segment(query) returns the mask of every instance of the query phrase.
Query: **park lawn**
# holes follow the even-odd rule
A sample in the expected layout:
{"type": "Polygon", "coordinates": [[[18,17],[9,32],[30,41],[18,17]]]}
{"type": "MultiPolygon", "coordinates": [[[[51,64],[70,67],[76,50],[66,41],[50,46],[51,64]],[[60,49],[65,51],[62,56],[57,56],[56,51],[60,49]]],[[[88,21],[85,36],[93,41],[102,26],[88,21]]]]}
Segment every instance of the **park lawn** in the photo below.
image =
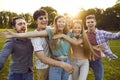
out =
{"type": "MultiPolygon", "coordinates": [[[[120,58],[117,58],[119,59],[109,61],[105,58],[103,58],[104,70],[104,80],[120,80],[120,72],[119,74],[120,68],[120,58]]],[[[111,49],[113,52],[114,53],[119,57],[120,57],[120,41],[118,40],[110,40],[109,42],[111,49]]],[[[7,78],[8,73],[9,69],[9,64],[11,59],[10,56],[9,57],[6,62],[4,67],[0,72],[0,80],[6,80],[7,78]]],[[[87,80],[94,80],[94,76],[92,70],[90,69],[87,80]]],[[[2,49],[5,41],[6,41],[6,39],[0,38],[0,49],[2,49]]],[[[0,31],[7,31],[4,29],[0,29],[0,31]]],[[[27,31],[32,31],[35,29],[30,29],[27,31]]],[[[34,73],[35,75],[35,70],[34,73]]]]}

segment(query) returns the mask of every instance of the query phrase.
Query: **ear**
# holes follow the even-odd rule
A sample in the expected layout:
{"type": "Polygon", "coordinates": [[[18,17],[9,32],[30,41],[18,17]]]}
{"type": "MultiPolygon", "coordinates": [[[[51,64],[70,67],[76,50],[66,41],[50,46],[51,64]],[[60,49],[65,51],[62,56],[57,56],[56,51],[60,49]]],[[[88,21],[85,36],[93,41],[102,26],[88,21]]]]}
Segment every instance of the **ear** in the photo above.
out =
{"type": "Polygon", "coordinates": [[[37,20],[35,20],[36,25],[37,24],[37,20]]]}
{"type": "Polygon", "coordinates": [[[14,26],[11,27],[15,30],[16,30],[16,27],[14,26]]]}

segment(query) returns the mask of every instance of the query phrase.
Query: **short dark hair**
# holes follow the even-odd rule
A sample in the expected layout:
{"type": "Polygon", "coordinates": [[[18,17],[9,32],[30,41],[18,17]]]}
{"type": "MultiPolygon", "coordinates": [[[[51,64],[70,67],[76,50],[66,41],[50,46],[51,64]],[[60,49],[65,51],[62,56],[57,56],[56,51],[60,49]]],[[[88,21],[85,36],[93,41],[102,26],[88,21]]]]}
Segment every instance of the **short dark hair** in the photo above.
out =
{"type": "Polygon", "coordinates": [[[34,20],[38,20],[36,19],[40,16],[48,16],[47,12],[45,10],[41,9],[40,10],[36,10],[33,14],[33,15],[34,20]]]}
{"type": "Polygon", "coordinates": [[[15,26],[17,18],[18,19],[25,19],[21,16],[15,16],[17,17],[13,17],[11,21],[11,26],[15,26]]]}

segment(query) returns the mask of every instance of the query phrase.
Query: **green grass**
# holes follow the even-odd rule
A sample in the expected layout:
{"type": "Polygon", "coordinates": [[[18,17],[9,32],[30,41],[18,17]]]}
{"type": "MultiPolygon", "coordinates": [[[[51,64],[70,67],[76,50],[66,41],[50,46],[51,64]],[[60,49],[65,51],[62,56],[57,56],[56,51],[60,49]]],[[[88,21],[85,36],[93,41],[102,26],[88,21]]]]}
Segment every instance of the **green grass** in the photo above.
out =
{"type": "MultiPolygon", "coordinates": [[[[120,72],[119,74],[120,68],[120,58],[113,60],[109,61],[105,58],[103,58],[102,61],[103,61],[104,71],[104,79],[102,80],[120,80],[120,72]]],[[[114,54],[115,54],[119,57],[120,57],[120,53],[119,55],[120,51],[120,40],[110,40],[109,43],[110,47],[114,54]]],[[[89,74],[87,80],[94,80],[94,76],[92,71],[90,68],[89,74]]]]}
{"type": "MultiPolygon", "coordinates": [[[[103,58],[104,72],[104,80],[120,80],[120,72],[119,74],[120,68],[120,58],[118,58],[119,59],[109,61],[105,58],[103,58]]],[[[120,57],[120,40],[113,40],[109,41],[110,46],[113,52],[114,53],[119,57],[120,57]]],[[[10,57],[9,57],[6,62],[4,67],[0,72],[0,80],[6,80],[7,78],[8,73],[9,69],[10,57]]],[[[94,80],[94,76],[92,70],[90,69],[87,80],[94,80]]],[[[6,41],[6,39],[0,38],[0,49],[2,49],[5,41],[6,41]]],[[[1,31],[5,31],[7,30],[1,29],[0,30],[1,31]]],[[[32,31],[34,29],[29,29],[29,31],[32,31]]],[[[34,73],[35,75],[35,70],[34,73]]]]}

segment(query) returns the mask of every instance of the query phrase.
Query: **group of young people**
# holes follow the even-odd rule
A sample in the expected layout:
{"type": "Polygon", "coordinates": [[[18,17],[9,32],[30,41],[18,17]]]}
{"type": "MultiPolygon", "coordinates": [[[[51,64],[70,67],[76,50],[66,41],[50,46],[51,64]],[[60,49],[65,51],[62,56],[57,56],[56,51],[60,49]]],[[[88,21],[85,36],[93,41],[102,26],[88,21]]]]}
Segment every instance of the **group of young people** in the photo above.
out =
{"type": "Polygon", "coordinates": [[[90,66],[93,70],[95,76],[95,80],[102,80],[104,74],[103,67],[101,59],[102,57],[102,53],[103,53],[110,59],[115,59],[118,57],[114,54],[113,54],[107,42],[108,40],[115,39],[119,39],[120,37],[120,32],[114,33],[109,32],[102,30],[98,30],[96,27],[96,22],[95,15],[90,15],[86,16],[86,24],[87,30],[84,29],[84,26],[82,20],[78,19],[73,19],[72,22],[72,29],[70,30],[67,25],[67,21],[65,17],[60,15],[56,16],[53,23],[54,23],[54,29],[49,26],[47,26],[48,20],[48,14],[43,10],[38,10],[34,12],[33,16],[34,20],[37,25],[36,31],[32,32],[27,32],[27,26],[25,21],[22,17],[18,17],[14,18],[12,22],[12,25],[13,29],[17,32],[10,32],[12,31],[5,32],[1,32],[0,34],[1,36],[7,38],[11,38],[5,43],[4,47],[0,53],[0,68],[2,68],[9,54],[13,55],[12,56],[12,61],[9,74],[8,76],[8,80],[33,80],[33,74],[32,69],[33,65],[32,61],[33,55],[33,51],[35,51],[36,57],[36,74],[35,76],[37,80],[86,80],[88,74],[89,68],[90,66]],[[72,48],[72,55],[71,57],[69,56],[71,51],[72,48]]]}

